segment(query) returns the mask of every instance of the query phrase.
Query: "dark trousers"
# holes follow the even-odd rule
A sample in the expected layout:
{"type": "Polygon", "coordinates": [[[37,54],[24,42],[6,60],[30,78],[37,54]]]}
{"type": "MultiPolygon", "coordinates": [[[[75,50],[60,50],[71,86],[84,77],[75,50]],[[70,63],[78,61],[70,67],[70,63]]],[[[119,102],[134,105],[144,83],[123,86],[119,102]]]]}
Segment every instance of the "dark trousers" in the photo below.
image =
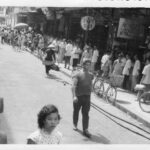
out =
{"type": "Polygon", "coordinates": [[[123,85],[123,89],[128,89],[129,80],[129,76],[128,75],[124,75],[124,79],[123,83],[122,87],[123,85]]]}
{"type": "Polygon", "coordinates": [[[77,67],[78,62],[78,58],[73,58],[73,62],[72,67],[77,67]]]}
{"type": "Polygon", "coordinates": [[[65,63],[65,69],[67,66],[67,64],[69,68],[70,64],[70,60],[71,56],[66,56],[64,57],[65,63]]]}
{"type": "Polygon", "coordinates": [[[82,121],[83,131],[87,129],[88,129],[89,122],[89,118],[90,102],[90,95],[84,95],[82,96],[78,96],[78,102],[74,103],[76,102],[73,103],[73,109],[74,107],[73,114],[73,124],[77,126],[78,122],[79,112],[81,108],[82,112],[82,121]]]}
{"type": "Polygon", "coordinates": [[[3,37],[1,37],[1,43],[4,44],[5,38],[3,37]]]}
{"type": "Polygon", "coordinates": [[[45,65],[45,70],[47,75],[48,74],[51,68],[51,66],[47,65],[45,65]]]}

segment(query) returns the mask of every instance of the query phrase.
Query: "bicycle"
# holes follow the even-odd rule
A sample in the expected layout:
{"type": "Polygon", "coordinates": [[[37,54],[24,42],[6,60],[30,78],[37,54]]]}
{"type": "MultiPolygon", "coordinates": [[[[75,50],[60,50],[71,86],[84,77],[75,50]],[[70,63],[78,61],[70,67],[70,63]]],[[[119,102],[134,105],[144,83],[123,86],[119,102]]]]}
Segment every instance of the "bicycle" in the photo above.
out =
{"type": "Polygon", "coordinates": [[[144,92],[140,97],[139,101],[139,105],[141,109],[143,112],[150,113],[150,91],[146,92],[144,92]]]}
{"type": "Polygon", "coordinates": [[[110,103],[115,104],[117,95],[117,87],[118,87],[117,83],[115,79],[115,76],[110,76],[108,83],[109,84],[107,89],[105,93],[105,100],[110,103]]]}
{"type": "Polygon", "coordinates": [[[108,78],[110,79],[104,79],[103,77],[97,76],[93,84],[93,89],[94,93],[101,97],[102,98],[104,98],[107,103],[110,103],[115,104],[117,95],[117,88],[120,87],[121,87],[123,80],[123,76],[119,75],[112,75],[108,78]]]}
{"type": "Polygon", "coordinates": [[[105,78],[101,77],[101,75],[99,71],[96,75],[96,77],[93,83],[92,89],[94,93],[98,95],[99,97],[103,98],[103,94],[105,90],[104,87],[104,79],[105,78]]]}
{"type": "Polygon", "coordinates": [[[140,109],[144,112],[150,113],[150,91],[145,91],[146,89],[145,85],[139,84],[138,83],[135,87],[135,90],[138,91],[138,95],[141,95],[137,97],[139,97],[138,100],[139,105],[140,109]]]}

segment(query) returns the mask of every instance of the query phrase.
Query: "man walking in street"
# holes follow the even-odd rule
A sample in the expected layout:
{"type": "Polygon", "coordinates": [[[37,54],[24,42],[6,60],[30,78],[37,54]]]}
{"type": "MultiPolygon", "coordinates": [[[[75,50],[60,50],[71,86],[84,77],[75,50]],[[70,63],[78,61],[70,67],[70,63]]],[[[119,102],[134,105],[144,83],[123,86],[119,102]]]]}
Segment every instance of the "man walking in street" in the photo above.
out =
{"type": "Polygon", "coordinates": [[[85,60],[83,63],[83,70],[79,72],[74,75],[73,76],[72,95],[73,93],[73,119],[74,129],[77,130],[77,128],[79,113],[79,112],[82,107],[82,121],[83,131],[83,135],[89,138],[91,137],[91,135],[88,130],[89,120],[90,101],[90,97],[91,93],[92,85],[93,76],[89,71],[91,67],[91,61],[89,60],[85,60]]]}

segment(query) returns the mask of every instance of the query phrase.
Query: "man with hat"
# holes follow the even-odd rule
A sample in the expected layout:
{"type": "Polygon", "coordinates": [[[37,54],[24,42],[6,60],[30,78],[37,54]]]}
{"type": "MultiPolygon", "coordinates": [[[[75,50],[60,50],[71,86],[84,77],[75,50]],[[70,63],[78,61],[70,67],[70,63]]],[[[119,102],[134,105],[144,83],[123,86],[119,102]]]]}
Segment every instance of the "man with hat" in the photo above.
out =
{"type": "Polygon", "coordinates": [[[56,61],[54,49],[55,49],[55,46],[52,44],[50,44],[47,48],[46,52],[46,56],[44,60],[45,70],[47,75],[49,75],[49,72],[51,68],[52,70],[52,66],[55,62],[56,61]]]}

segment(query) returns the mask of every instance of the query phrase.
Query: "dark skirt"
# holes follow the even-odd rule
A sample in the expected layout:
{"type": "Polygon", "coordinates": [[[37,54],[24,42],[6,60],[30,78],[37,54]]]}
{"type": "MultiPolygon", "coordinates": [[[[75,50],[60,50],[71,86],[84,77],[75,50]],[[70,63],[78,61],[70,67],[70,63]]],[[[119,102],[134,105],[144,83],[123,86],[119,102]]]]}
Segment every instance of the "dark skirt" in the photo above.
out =
{"type": "Polygon", "coordinates": [[[78,62],[78,58],[73,58],[73,63],[72,67],[77,67],[78,62]]]}

